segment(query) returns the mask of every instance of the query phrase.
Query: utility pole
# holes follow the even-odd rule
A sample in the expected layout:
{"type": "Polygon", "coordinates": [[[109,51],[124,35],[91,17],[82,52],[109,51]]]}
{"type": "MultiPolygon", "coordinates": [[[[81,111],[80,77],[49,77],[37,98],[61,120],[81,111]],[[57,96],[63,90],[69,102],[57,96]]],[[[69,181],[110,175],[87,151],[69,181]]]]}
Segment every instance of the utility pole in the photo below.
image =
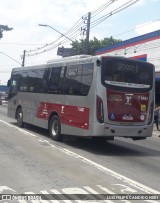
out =
{"type": "Polygon", "coordinates": [[[26,50],[24,50],[22,58],[22,67],[24,67],[25,63],[26,50]]]}
{"type": "Polygon", "coordinates": [[[91,16],[91,12],[89,12],[87,16],[83,16],[82,18],[84,21],[85,26],[83,27],[81,27],[81,31],[84,31],[82,32],[84,37],[86,35],[84,42],[83,48],[84,52],[84,54],[88,54],[89,52],[89,41],[90,27],[91,16]]]}
{"type": "Polygon", "coordinates": [[[91,12],[88,13],[87,24],[86,36],[85,43],[85,54],[88,54],[89,52],[89,40],[90,28],[91,14],[91,12]]]}

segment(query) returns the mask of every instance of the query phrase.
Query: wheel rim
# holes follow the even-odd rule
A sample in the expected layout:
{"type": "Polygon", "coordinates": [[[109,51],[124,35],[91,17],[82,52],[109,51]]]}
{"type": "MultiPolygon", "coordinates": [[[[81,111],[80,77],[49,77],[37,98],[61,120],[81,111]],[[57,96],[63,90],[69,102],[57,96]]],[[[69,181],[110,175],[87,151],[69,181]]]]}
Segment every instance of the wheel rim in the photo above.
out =
{"type": "Polygon", "coordinates": [[[52,124],[52,129],[51,129],[53,137],[54,136],[56,136],[59,132],[59,128],[58,121],[56,120],[54,120],[52,124]]]}

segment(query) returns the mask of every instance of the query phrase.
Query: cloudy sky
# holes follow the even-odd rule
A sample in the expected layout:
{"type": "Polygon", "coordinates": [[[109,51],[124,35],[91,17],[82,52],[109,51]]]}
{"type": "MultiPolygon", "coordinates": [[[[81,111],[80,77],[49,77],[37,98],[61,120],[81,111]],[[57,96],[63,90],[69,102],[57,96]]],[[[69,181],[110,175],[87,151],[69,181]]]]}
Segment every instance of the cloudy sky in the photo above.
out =
{"type": "MultiPolygon", "coordinates": [[[[8,79],[9,79],[12,68],[19,67],[22,62],[21,56],[23,55],[23,51],[27,49],[27,53],[34,56],[26,56],[25,61],[25,65],[30,65],[46,63],[47,60],[57,57],[57,46],[70,47],[70,41],[68,41],[57,32],[49,27],[42,27],[37,25],[42,24],[46,24],[57,30],[61,33],[65,33],[76,24],[78,26],[73,29],[79,33],[80,33],[80,29],[85,27],[84,21],[82,21],[82,16],[86,17],[87,12],[91,12],[91,22],[98,19],[105,15],[108,16],[111,12],[113,13],[119,9],[123,5],[130,1],[128,0],[116,0],[103,11],[99,10],[96,13],[96,9],[103,5],[107,5],[112,1],[106,0],[100,0],[96,1],[90,0],[45,0],[7,0],[3,1],[1,0],[0,7],[0,25],[7,25],[13,28],[13,30],[8,32],[4,32],[3,38],[0,41],[0,84],[6,84],[8,79]],[[52,43],[52,46],[47,46],[45,45],[52,43]],[[44,50],[52,49],[49,51],[44,51],[44,50]],[[56,41],[59,37],[60,41],[56,41]],[[43,50],[43,46],[46,46],[43,50]],[[41,54],[36,54],[41,52],[41,54]]],[[[125,40],[160,29],[160,0],[140,0],[131,6],[107,18],[100,23],[92,24],[90,32],[90,40],[95,36],[98,40],[112,36],[115,38],[125,40]]],[[[81,39],[84,35],[79,35],[76,39],[81,39]]],[[[72,36],[66,35],[72,39],[72,36]]]]}

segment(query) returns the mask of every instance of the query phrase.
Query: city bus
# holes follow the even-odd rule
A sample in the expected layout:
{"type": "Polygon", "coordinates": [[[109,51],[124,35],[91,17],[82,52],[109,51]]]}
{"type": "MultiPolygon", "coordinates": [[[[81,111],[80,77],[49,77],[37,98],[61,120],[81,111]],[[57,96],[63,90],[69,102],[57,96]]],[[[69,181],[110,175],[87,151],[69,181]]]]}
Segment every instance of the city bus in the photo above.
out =
{"type": "Polygon", "coordinates": [[[11,73],[11,77],[8,82],[9,89],[8,112],[8,116],[16,119],[18,127],[23,127],[25,123],[31,124],[43,128],[48,129],[49,134],[52,139],[60,142],[66,134],[77,136],[88,137],[102,139],[113,139],[116,137],[132,138],[134,140],[144,139],[152,135],[153,125],[153,119],[155,90],[155,68],[152,64],[138,60],[115,56],[98,56],[80,55],[52,60],[45,64],[33,66],[14,68],[11,73]]]}

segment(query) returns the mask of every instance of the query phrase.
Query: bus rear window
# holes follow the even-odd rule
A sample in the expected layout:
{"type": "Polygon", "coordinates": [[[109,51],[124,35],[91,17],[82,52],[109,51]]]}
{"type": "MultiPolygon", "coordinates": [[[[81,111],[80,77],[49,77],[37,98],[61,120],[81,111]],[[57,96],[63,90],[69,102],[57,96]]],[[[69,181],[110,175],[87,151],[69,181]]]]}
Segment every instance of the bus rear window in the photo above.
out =
{"type": "Polygon", "coordinates": [[[135,61],[127,59],[117,59],[113,58],[115,59],[104,59],[102,63],[102,83],[105,85],[116,86],[123,87],[127,87],[139,89],[148,89],[152,88],[153,78],[153,66],[150,64],[139,61],[135,61]]]}

